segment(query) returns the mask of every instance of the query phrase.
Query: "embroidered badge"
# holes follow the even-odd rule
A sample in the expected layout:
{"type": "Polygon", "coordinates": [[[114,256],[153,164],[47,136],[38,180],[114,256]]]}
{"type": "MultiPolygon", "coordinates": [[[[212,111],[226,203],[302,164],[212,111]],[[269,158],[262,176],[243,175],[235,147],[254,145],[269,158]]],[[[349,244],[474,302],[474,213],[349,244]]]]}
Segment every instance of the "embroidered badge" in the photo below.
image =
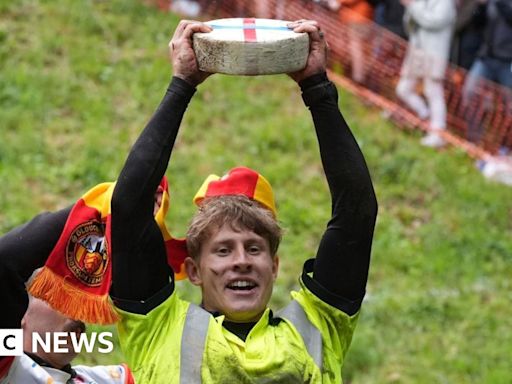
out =
{"type": "Polygon", "coordinates": [[[97,221],[88,221],[77,226],[73,231],[69,238],[66,250],[66,261],[69,268],[77,279],[83,283],[90,286],[97,286],[101,284],[108,264],[107,249],[106,239],[104,233],[104,224],[97,221]]]}

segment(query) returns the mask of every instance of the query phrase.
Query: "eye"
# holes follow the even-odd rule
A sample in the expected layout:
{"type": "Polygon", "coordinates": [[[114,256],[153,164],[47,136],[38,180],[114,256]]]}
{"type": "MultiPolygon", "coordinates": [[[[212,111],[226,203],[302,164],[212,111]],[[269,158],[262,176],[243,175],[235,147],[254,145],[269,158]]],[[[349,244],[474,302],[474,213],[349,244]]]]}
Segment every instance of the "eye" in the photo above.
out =
{"type": "Polygon", "coordinates": [[[216,249],[215,252],[218,256],[225,256],[229,255],[230,251],[231,250],[227,247],[220,247],[216,249]]]}
{"type": "Polygon", "coordinates": [[[256,255],[260,253],[261,251],[261,247],[257,245],[250,245],[248,248],[248,253],[252,255],[256,255]]]}

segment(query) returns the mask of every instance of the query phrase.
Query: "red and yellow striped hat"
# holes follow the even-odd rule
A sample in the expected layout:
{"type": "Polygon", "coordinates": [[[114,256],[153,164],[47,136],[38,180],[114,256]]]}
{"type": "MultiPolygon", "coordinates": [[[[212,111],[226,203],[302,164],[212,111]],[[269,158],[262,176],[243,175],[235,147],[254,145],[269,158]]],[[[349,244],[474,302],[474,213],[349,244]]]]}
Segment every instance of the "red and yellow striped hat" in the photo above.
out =
{"type": "Polygon", "coordinates": [[[235,167],[222,177],[215,175],[209,175],[204,182],[194,197],[193,202],[199,206],[203,198],[227,195],[244,195],[258,202],[271,211],[276,218],[277,214],[273,192],[271,185],[262,175],[251,169],[246,167],[235,167]]]}

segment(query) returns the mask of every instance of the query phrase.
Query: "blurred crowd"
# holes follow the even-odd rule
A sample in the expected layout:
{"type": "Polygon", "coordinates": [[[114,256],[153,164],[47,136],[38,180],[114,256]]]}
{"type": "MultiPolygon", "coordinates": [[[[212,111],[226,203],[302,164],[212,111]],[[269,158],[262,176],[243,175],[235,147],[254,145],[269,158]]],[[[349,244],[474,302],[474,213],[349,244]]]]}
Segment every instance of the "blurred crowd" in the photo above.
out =
{"type": "MultiPolygon", "coordinates": [[[[469,105],[474,97],[479,84],[483,78],[512,89],[512,0],[314,0],[339,15],[339,19],[349,26],[349,30],[354,31],[350,36],[351,75],[353,80],[358,83],[365,83],[364,59],[362,44],[368,37],[368,25],[373,21],[395,34],[409,41],[400,73],[400,79],[396,88],[397,97],[423,120],[428,120],[431,131],[422,141],[425,146],[440,147],[446,143],[439,132],[446,129],[446,109],[443,83],[448,63],[452,63],[468,70],[463,87],[463,101],[469,105]],[[418,82],[422,82],[422,94],[418,94],[418,82]]],[[[481,139],[482,129],[469,122],[467,139],[476,143],[481,139]]]]}
{"type": "MultiPolygon", "coordinates": [[[[407,41],[407,47],[401,67],[399,80],[395,89],[398,99],[423,120],[427,121],[430,129],[421,142],[426,146],[438,148],[447,144],[442,134],[447,124],[447,111],[444,81],[447,67],[450,62],[468,71],[462,84],[461,103],[463,110],[479,109],[479,113],[465,113],[463,117],[466,123],[466,140],[480,145],[486,140],[484,119],[486,112],[497,106],[490,106],[497,100],[501,101],[504,118],[499,124],[498,129],[505,133],[498,144],[499,148],[495,156],[476,162],[479,168],[485,176],[512,184],[511,149],[512,125],[509,117],[512,116],[512,0],[319,0],[326,7],[339,14],[340,20],[348,24],[350,30],[364,29],[365,23],[373,21],[407,41]],[[501,88],[497,98],[487,94],[483,97],[484,83],[490,81],[509,89],[501,88]]],[[[367,31],[351,37],[350,48],[352,79],[358,83],[365,83],[364,62],[361,45],[368,37],[367,31]]]]}

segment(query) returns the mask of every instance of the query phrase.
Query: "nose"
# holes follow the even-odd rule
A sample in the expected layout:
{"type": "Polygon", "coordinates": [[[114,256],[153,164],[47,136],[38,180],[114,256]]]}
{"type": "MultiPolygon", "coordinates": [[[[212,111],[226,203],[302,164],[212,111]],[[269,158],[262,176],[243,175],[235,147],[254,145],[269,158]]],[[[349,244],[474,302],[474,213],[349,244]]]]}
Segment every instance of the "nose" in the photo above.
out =
{"type": "Polygon", "coordinates": [[[244,247],[241,247],[237,248],[233,255],[233,267],[237,270],[248,271],[251,269],[252,265],[252,261],[250,256],[246,251],[244,247]]]}

